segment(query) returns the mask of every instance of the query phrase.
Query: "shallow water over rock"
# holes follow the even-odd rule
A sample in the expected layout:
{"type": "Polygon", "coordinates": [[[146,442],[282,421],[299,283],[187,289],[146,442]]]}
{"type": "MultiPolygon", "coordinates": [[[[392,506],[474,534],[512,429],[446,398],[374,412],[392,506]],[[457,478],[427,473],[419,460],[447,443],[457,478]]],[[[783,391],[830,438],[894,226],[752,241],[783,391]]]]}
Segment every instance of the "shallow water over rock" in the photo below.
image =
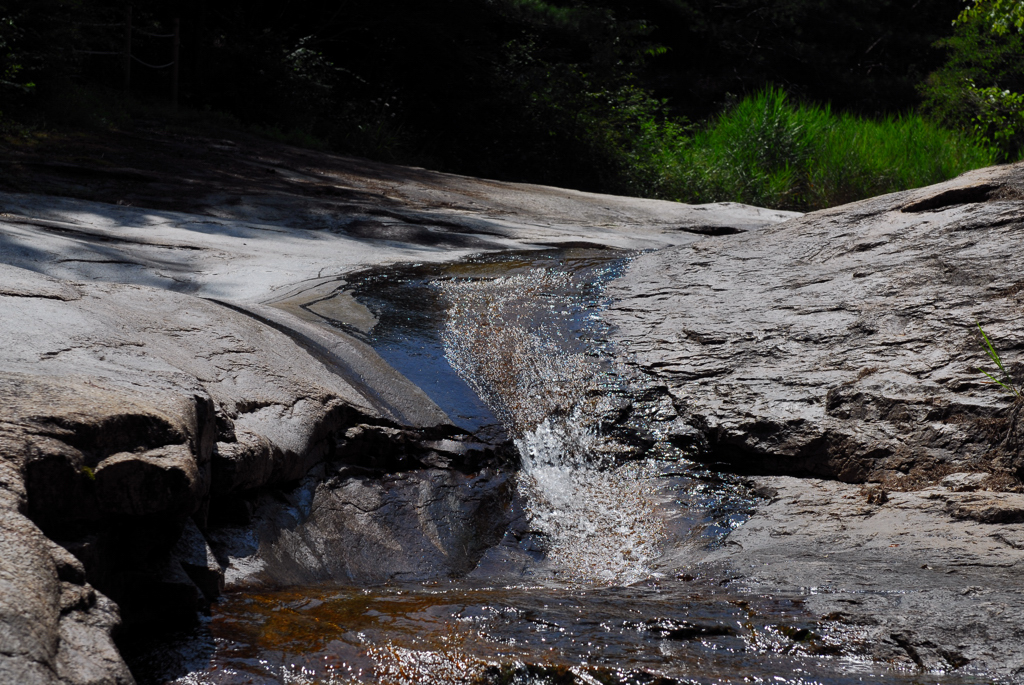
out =
{"type": "Polygon", "coordinates": [[[444,267],[398,267],[365,274],[342,285],[378,319],[365,337],[387,361],[425,390],[461,427],[492,439],[503,435],[518,447],[516,512],[505,536],[467,577],[363,588],[330,585],[235,593],[221,600],[202,629],[141,658],[134,667],[143,681],[214,684],[313,683],[647,684],[652,683],[990,683],[965,675],[917,674],[858,659],[825,623],[805,612],[799,597],[771,597],[731,591],[727,579],[689,574],[690,552],[717,545],[748,517],[754,497],[738,478],[712,472],[686,458],[702,445],[679,423],[670,396],[627,374],[616,364],[601,318],[604,285],[619,274],[630,255],[584,248],[482,257],[444,267]]]}
{"type": "Polygon", "coordinates": [[[902,673],[841,656],[843,646],[821,636],[819,627],[805,617],[798,601],[785,598],[741,597],[702,581],[675,580],[620,587],[569,588],[546,585],[487,586],[460,581],[365,589],[340,587],[298,588],[272,593],[236,595],[221,603],[207,628],[217,647],[204,672],[194,672],[179,683],[395,683],[563,684],[718,683],[731,682],[847,685],[854,683],[982,683],[968,678],[902,673]]]}

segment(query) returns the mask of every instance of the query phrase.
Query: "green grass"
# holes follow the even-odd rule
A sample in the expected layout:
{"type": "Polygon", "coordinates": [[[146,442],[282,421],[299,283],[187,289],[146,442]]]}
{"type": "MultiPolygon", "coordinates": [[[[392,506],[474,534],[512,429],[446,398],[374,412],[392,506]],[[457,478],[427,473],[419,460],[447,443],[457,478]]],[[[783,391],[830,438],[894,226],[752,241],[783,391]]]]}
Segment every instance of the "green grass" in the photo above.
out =
{"type": "Polygon", "coordinates": [[[995,164],[994,153],[976,139],[943,129],[915,114],[872,120],[845,113],[834,114],[829,107],[792,103],[782,90],[770,88],[744,101],[687,137],[677,131],[657,132],[645,151],[653,167],[661,167],[655,192],[662,197],[688,202],[732,201],[774,208],[814,210],[887,193],[941,182],[968,170],[995,164]]]}
{"type": "Polygon", "coordinates": [[[1015,383],[1009,372],[1006,368],[992,342],[979,323],[976,325],[982,337],[983,346],[989,359],[995,364],[997,369],[1004,376],[1002,380],[990,373],[980,368],[978,370],[990,379],[991,383],[999,386],[1004,390],[1009,393],[1018,401],[1024,401],[1024,388],[1019,384],[1015,383]]]}

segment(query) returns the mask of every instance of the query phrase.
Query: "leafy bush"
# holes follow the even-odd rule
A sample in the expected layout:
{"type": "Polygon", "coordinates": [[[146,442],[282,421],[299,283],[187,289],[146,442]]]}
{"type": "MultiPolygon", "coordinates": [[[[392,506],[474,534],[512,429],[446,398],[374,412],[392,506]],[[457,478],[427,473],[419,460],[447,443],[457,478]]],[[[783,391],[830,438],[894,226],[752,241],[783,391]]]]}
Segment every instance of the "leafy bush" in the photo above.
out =
{"type": "Polygon", "coordinates": [[[998,33],[993,30],[988,16],[977,11],[958,22],[953,36],[938,42],[936,46],[947,52],[946,64],[929,75],[919,89],[924,101],[922,109],[930,117],[945,127],[978,134],[991,147],[997,151],[999,160],[1010,161],[1019,159],[1024,151],[1024,129],[1021,125],[1024,111],[1019,93],[1024,92],[1024,35],[1017,31],[998,33]]]}
{"type": "Polygon", "coordinates": [[[24,69],[22,62],[25,57],[18,52],[18,43],[23,36],[23,32],[12,16],[0,16],[0,92],[18,91],[23,93],[31,91],[35,86],[33,82],[24,80],[22,73],[24,69]]]}
{"type": "Polygon", "coordinates": [[[972,6],[966,9],[959,15],[958,22],[964,22],[979,19],[989,24],[994,32],[998,34],[1005,34],[1015,30],[1019,32],[1024,31],[1024,4],[1019,0],[974,0],[972,6]]]}
{"type": "Polygon", "coordinates": [[[1014,92],[996,87],[980,88],[969,82],[966,94],[978,110],[974,118],[974,128],[981,138],[990,144],[995,154],[1011,159],[1018,155],[1024,144],[1024,94],[1014,92]]]}
{"type": "Polygon", "coordinates": [[[947,131],[917,115],[893,116],[876,121],[844,113],[835,115],[829,107],[791,103],[783,91],[770,87],[754,97],[747,98],[694,134],[686,143],[675,142],[675,157],[671,162],[672,177],[658,195],[690,202],[733,201],[769,207],[803,210],[823,208],[881,194],[941,182],[967,170],[989,165],[995,160],[992,152],[972,136],[947,131]]]}

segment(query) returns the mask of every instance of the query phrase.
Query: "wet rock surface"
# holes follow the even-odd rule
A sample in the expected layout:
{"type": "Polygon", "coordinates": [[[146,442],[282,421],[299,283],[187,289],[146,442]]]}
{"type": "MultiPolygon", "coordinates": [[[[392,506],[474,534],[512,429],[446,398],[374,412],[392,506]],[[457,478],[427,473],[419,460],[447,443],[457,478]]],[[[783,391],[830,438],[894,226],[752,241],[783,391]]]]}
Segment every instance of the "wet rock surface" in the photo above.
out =
{"type": "Polygon", "coordinates": [[[606,316],[633,365],[672,399],[676,440],[689,456],[723,470],[755,475],[751,490],[763,499],[750,519],[728,535],[717,551],[682,550],[665,561],[731,580],[730,587],[799,598],[818,618],[822,630],[874,659],[931,671],[976,670],[1014,679],[1024,676],[1024,626],[1018,578],[1022,561],[1020,411],[1010,395],[987,381],[978,368],[990,370],[976,325],[980,321],[1019,383],[1022,333],[1020,236],[1024,230],[1024,167],[1017,165],[976,171],[937,186],[880,197],[741,234],[721,236],[641,255],[610,289],[614,301],[606,316]]]}
{"type": "Polygon", "coordinates": [[[259,496],[252,501],[253,514],[241,525],[218,527],[211,536],[213,548],[224,568],[227,589],[307,585],[328,580],[370,585],[395,580],[402,581],[457,576],[471,571],[487,549],[499,541],[509,521],[513,491],[509,475],[484,469],[471,474],[433,468],[378,475],[363,469],[336,466],[325,473],[312,472],[298,487],[288,492],[259,496]]]}
{"type": "Polygon", "coordinates": [[[693,566],[710,577],[729,576],[732,589],[777,595],[803,597],[804,607],[820,620],[820,630],[854,653],[884,662],[941,673],[967,667],[1018,679],[1024,671],[1024,596],[1018,579],[1024,558],[1024,527],[1014,522],[1024,499],[1019,493],[955,492],[941,486],[911,492],[888,492],[883,501],[870,489],[836,482],[788,477],[761,477],[756,480],[762,491],[772,492],[771,501],[758,508],[757,515],[729,535],[724,545],[693,566]],[[984,511],[988,516],[974,518],[958,513],[984,511]]]}

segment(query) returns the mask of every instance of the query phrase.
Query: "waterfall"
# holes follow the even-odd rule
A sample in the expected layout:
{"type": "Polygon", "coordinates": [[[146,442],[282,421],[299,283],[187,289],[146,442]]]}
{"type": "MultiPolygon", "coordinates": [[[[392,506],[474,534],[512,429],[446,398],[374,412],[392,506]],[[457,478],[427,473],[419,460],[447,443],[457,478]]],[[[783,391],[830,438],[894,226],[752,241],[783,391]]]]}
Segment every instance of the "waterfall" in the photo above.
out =
{"type": "Polygon", "coordinates": [[[442,336],[448,361],[505,424],[517,447],[523,464],[517,482],[528,515],[530,528],[546,541],[545,553],[557,577],[567,581],[626,585],[649,577],[649,564],[658,554],[664,526],[653,505],[651,481],[642,464],[617,465],[608,443],[600,434],[599,419],[611,373],[609,359],[600,350],[600,287],[604,273],[592,266],[571,271],[543,269],[484,280],[454,279],[438,283],[450,303],[442,336]]]}

